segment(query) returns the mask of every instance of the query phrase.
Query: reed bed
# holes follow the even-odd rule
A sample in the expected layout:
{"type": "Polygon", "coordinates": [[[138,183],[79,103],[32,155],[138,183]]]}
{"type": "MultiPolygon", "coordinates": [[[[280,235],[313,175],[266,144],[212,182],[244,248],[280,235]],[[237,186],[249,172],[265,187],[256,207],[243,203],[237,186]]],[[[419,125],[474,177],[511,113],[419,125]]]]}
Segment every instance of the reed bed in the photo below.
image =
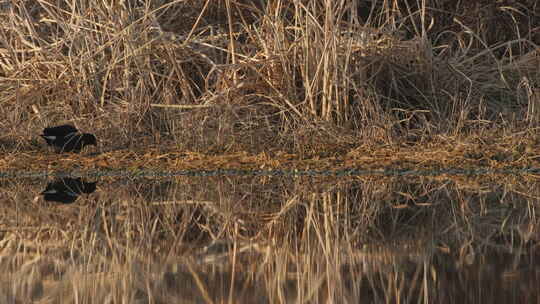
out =
{"type": "MultiPolygon", "coordinates": [[[[538,168],[540,81],[540,15],[537,1],[306,1],[181,0],[165,1],[54,1],[48,0],[0,1],[0,172],[86,172],[90,170],[167,170],[236,168],[241,169],[412,169],[468,168],[515,169],[538,168]],[[99,137],[98,149],[78,154],[53,154],[37,136],[44,127],[68,123],[99,137]]],[[[394,302],[519,301],[501,295],[509,286],[520,289],[519,302],[538,302],[536,265],[538,236],[538,174],[526,173],[484,176],[361,176],[338,179],[327,177],[186,177],[129,180],[106,177],[98,181],[97,192],[81,196],[74,205],[46,204],[38,194],[45,186],[45,181],[29,178],[21,180],[0,179],[0,303],[94,303],[259,302],[394,302]],[[509,284],[509,277],[521,277],[519,286],[509,284]],[[498,268],[490,268],[485,261],[497,262],[498,268]]]]}
{"type": "Polygon", "coordinates": [[[0,105],[1,148],[4,152],[37,150],[36,136],[44,126],[68,122],[76,124],[83,130],[96,132],[104,148],[126,150],[155,145],[191,152],[259,152],[278,147],[290,153],[309,153],[322,147],[339,146],[344,152],[360,145],[395,145],[405,141],[424,143],[443,137],[452,140],[494,133],[506,136],[523,132],[534,139],[538,122],[540,18],[536,1],[527,1],[509,5],[501,3],[456,3],[452,1],[373,1],[362,3],[342,1],[269,1],[263,4],[240,1],[90,1],[60,2],[35,0],[22,2],[2,2],[0,32],[0,105]]]}

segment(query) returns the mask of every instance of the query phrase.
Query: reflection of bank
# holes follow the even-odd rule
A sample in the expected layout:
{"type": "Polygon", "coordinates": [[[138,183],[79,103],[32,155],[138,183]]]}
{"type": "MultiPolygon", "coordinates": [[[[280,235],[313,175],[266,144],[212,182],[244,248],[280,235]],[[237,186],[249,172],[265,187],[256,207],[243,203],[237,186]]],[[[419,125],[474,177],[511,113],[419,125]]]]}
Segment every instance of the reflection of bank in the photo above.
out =
{"type": "Polygon", "coordinates": [[[74,203],[78,196],[84,193],[89,194],[95,191],[97,182],[90,182],[90,183],[82,181],[81,178],[61,178],[47,184],[46,189],[41,193],[44,197],[45,201],[52,201],[67,204],[74,203]]]}

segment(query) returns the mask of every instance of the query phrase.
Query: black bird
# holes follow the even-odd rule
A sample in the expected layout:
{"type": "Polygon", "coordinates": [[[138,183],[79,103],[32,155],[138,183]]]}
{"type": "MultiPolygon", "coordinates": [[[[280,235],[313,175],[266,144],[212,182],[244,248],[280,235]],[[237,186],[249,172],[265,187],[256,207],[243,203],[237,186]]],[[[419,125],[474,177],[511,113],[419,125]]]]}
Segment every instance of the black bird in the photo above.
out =
{"type": "Polygon", "coordinates": [[[45,201],[53,201],[65,204],[69,204],[74,202],[82,193],[89,194],[95,191],[97,182],[92,182],[88,183],[81,180],[81,178],[69,178],[65,177],[48,183],[45,190],[41,193],[44,197],[45,201]]]}
{"type": "Polygon", "coordinates": [[[84,146],[89,145],[97,145],[97,141],[96,137],[92,134],[88,133],[80,133],[74,126],[70,125],[61,125],[61,126],[45,128],[42,135],[39,135],[44,138],[49,146],[54,146],[57,152],[72,152],[79,153],[84,146]]]}

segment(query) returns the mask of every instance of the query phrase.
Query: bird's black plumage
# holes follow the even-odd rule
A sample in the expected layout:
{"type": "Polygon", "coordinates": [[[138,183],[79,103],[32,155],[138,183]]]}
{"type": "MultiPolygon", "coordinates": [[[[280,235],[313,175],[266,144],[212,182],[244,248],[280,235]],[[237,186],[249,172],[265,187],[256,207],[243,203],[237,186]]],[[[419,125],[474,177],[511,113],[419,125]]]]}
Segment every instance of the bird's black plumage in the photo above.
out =
{"type": "Polygon", "coordinates": [[[57,152],[80,152],[83,147],[87,145],[97,145],[97,141],[96,137],[92,134],[88,133],[80,133],[74,126],[70,125],[61,125],[61,126],[45,128],[42,135],[39,135],[44,138],[49,146],[54,146],[57,152]]]}
{"type": "Polygon", "coordinates": [[[45,190],[41,193],[46,201],[53,201],[65,204],[69,204],[74,202],[78,197],[80,195],[84,193],[89,194],[95,191],[97,182],[90,182],[90,183],[82,181],[81,178],[62,178],[48,183],[45,190]]]}

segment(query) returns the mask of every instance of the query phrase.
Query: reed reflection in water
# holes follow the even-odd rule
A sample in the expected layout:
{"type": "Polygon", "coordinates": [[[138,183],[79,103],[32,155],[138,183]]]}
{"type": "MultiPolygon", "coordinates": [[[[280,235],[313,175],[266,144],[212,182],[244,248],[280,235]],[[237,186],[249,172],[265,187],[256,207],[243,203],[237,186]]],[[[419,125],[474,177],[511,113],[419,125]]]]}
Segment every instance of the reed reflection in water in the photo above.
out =
{"type": "Polygon", "coordinates": [[[0,180],[2,212],[1,269],[4,274],[0,294],[2,302],[24,302],[54,299],[66,302],[146,301],[169,303],[182,299],[190,301],[277,302],[408,302],[427,301],[440,303],[501,301],[508,303],[538,301],[537,251],[538,233],[537,222],[539,189],[537,181],[511,176],[435,177],[371,176],[338,178],[332,177],[234,176],[197,177],[182,176],[171,178],[101,178],[96,191],[66,205],[44,204],[40,194],[46,181],[39,179],[0,180]]]}

